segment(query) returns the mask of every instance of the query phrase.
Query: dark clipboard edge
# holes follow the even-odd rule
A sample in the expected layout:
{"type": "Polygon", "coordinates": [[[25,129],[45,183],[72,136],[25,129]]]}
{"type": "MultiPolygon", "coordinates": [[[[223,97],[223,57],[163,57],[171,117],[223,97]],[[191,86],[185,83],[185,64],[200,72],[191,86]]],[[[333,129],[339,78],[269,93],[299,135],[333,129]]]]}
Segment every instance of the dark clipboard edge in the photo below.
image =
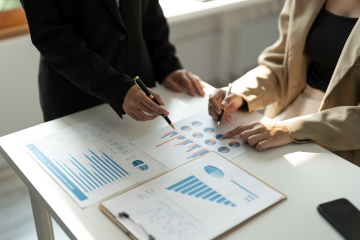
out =
{"type": "Polygon", "coordinates": [[[107,201],[124,193],[131,190],[152,180],[170,172],[184,165],[203,157],[210,153],[214,153],[218,155],[234,165],[256,179],[272,189],[282,195],[284,198],[277,202],[264,209],[253,216],[242,222],[218,236],[217,236],[213,239],[216,240],[220,239],[233,232],[245,224],[271,208],[275,206],[281,202],[287,199],[287,196],[281,192],[260,179],[242,168],[231,161],[222,156],[216,152],[212,151],[209,152],[197,158],[183,164],[171,170],[165,172],[146,181],[133,187],[115,195],[108,198],[100,203],[99,207],[102,212],[113,222],[126,234],[132,239],[136,240],[136,238],[135,238],[129,234],[128,230],[123,228],[120,223],[116,220],[116,217],[109,212],[102,204],[102,203],[107,201]]]}

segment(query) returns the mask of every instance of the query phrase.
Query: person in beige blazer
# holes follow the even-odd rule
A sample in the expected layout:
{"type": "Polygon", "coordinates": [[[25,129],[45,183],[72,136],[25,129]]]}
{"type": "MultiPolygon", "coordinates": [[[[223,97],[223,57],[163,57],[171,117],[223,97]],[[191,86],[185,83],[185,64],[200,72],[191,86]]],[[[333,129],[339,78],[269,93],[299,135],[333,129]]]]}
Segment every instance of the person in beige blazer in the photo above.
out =
{"type": "MultiPolygon", "coordinates": [[[[280,14],[279,21],[280,37],[274,44],[263,51],[258,60],[259,66],[244,75],[233,83],[232,92],[225,100],[225,89],[218,89],[209,97],[209,114],[216,119],[220,111],[221,105],[226,107],[225,113],[231,112],[240,108],[250,111],[266,108],[265,115],[273,118],[285,111],[287,107],[293,103],[304,90],[307,85],[307,71],[311,61],[305,49],[306,39],[312,25],[325,4],[339,13],[359,18],[360,14],[360,1],[351,0],[304,0],[299,1],[287,0],[280,14]]],[[[237,134],[257,150],[261,151],[267,148],[279,146],[293,142],[300,143],[314,142],[353,163],[360,166],[360,21],[357,21],[347,39],[337,63],[326,91],[323,96],[319,109],[314,113],[292,118],[282,121],[258,122],[238,127],[224,136],[229,138],[237,134]]],[[[226,114],[223,120],[227,121],[231,116],[226,114]]]]}

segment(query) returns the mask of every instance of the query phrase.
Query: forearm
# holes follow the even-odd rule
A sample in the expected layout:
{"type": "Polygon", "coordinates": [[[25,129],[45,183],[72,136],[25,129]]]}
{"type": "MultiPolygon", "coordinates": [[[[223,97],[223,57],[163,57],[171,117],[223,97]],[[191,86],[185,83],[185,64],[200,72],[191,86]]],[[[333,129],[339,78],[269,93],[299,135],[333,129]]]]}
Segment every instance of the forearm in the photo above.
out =
{"type": "Polygon", "coordinates": [[[342,151],[360,149],[360,106],[343,106],[330,109],[317,113],[291,119],[285,121],[289,129],[291,136],[295,142],[302,143],[311,141],[316,143],[331,151],[342,151]]]}

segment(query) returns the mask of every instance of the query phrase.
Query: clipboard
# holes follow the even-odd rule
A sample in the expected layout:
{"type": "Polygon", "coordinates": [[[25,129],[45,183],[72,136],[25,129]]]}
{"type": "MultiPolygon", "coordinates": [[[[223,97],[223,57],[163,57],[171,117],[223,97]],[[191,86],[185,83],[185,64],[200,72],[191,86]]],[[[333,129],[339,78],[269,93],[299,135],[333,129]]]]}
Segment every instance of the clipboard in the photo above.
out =
{"type": "Polygon", "coordinates": [[[168,174],[176,169],[181,167],[191,162],[196,161],[201,158],[205,158],[209,153],[214,153],[232,164],[259,181],[284,197],[280,200],[271,205],[242,222],[214,238],[216,240],[220,239],[224,237],[229,234],[256,217],[269,209],[275,206],[286,199],[287,199],[287,196],[260,179],[250,173],[222,156],[215,152],[211,151],[211,152],[205,154],[198,158],[194,159],[175,168],[159,175],[144,182],[136,186],[105,200],[101,202],[99,206],[100,210],[124,232],[133,240],[139,240],[141,239],[137,233],[134,230],[127,227],[121,223],[121,218],[126,218],[128,219],[141,228],[148,237],[149,240],[155,240],[155,238],[150,234],[147,231],[141,224],[138,220],[134,219],[128,214],[125,212],[119,212],[117,217],[115,216],[103,206],[103,203],[109,200],[127,192],[140,186],[157,178],[166,174],[168,174]]]}

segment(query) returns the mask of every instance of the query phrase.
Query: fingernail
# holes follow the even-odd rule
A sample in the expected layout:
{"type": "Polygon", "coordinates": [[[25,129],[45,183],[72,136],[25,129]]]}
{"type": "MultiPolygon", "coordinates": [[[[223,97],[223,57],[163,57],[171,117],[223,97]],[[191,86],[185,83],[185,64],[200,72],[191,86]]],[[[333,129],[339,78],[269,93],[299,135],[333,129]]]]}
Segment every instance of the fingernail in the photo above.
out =
{"type": "Polygon", "coordinates": [[[224,105],[229,104],[225,101],[222,101],[222,105],[224,105]]]}
{"type": "Polygon", "coordinates": [[[220,115],[221,114],[220,110],[216,110],[217,114],[220,115]]]}
{"type": "Polygon", "coordinates": [[[226,132],[223,136],[223,138],[227,138],[229,134],[227,133],[226,132]]]}
{"type": "Polygon", "coordinates": [[[168,116],[171,114],[168,112],[165,114],[168,116]]]}
{"type": "Polygon", "coordinates": [[[176,90],[178,91],[177,92],[181,93],[182,90],[180,88],[176,90]]]}
{"type": "Polygon", "coordinates": [[[161,103],[161,105],[165,106],[165,104],[162,100],[161,103]]]}

